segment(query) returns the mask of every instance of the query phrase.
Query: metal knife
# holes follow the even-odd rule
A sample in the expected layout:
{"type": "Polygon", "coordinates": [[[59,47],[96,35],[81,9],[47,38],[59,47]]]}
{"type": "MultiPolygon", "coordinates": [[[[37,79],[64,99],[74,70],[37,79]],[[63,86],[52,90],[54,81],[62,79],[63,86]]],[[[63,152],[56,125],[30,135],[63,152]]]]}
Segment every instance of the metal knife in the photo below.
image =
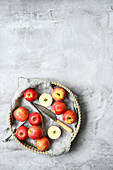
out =
{"type": "Polygon", "coordinates": [[[58,120],[56,116],[52,111],[45,107],[36,103],[32,103],[37,109],[38,111],[38,109],[48,116],[61,126],[63,128],[67,131],[71,133],[73,132],[72,128],[71,128],[59,120],[58,120]]]}
{"type": "MultiPolygon", "coordinates": [[[[2,141],[5,142],[9,141],[12,135],[10,129],[8,128],[4,130],[4,136],[2,137],[2,141]]],[[[20,124],[18,126],[14,128],[12,126],[13,133],[15,133],[17,129],[21,126],[23,126],[26,122],[25,120],[24,122],[20,122],[20,124]]]]}

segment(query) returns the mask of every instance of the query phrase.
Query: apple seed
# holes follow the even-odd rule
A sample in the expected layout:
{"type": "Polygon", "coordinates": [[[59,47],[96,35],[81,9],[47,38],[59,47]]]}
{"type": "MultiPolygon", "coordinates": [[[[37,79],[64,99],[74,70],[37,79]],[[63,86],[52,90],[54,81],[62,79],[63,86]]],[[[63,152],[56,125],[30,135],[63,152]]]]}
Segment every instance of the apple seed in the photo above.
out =
{"type": "Polygon", "coordinates": [[[44,98],[45,103],[47,101],[49,100],[46,98],[44,98]]]}
{"type": "Polygon", "coordinates": [[[56,134],[56,131],[53,131],[53,134],[56,134]]]}

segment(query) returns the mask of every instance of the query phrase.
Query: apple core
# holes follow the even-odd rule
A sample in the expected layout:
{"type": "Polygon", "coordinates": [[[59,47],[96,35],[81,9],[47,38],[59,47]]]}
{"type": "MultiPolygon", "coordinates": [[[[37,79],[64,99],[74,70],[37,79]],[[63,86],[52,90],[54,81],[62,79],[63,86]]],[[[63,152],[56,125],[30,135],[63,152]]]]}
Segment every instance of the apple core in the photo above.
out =
{"type": "Polygon", "coordinates": [[[54,125],[53,125],[51,126],[50,126],[47,133],[48,133],[49,138],[54,139],[58,139],[61,135],[61,130],[58,126],[54,125]]]}
{"type": "Polygon", "coordinates": [[[55,132],[57,131],[53,131],[53,134],[57,133],[55,132]]]}
{"type": "Polygon", "coordinates": [[[39,100],[40,104],[47,107],[51,105],[53,101],[52,96],[48,93],[44,93],[40,95],[42,96],[39,97],[39,100]]]}
{"type": "Polygon", "coordinates": [[[46,97],[44,100],[45,102],[49,100],[47,99],[46,97]]]}

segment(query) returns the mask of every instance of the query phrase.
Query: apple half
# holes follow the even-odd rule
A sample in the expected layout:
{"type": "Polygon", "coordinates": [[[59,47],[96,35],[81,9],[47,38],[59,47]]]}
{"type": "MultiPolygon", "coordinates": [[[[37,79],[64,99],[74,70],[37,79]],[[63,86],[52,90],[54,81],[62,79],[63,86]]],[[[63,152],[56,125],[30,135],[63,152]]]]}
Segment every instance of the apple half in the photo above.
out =
{"type": "Polygon", "coordinates": [[[39,98],[39,100],[40,104],[47,107],[51,105],[53,101],[52,96],[48,93],[43,93],[39,98]]]}
{"type": "Polygon", "coordinates": [[[61,135],[61,130],[58,126],[54,125],[53,125],[51,126],[50,126],[47,133],[48,133],[49,138],[54,139],[58,139],[61,135]]]}

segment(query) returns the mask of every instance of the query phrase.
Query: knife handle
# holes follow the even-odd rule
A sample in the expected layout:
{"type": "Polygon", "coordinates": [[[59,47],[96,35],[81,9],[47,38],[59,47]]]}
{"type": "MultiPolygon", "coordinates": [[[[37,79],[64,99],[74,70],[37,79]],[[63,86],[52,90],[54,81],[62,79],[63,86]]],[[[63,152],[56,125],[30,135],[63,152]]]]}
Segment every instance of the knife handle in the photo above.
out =
{"type": "Polygon", "coordinates": [[[72,128],[71,128],[59,120],[56,120],[56,124],[57,123],[63,128],[67,131],[71,133],[73,132],[72,128]]]}

